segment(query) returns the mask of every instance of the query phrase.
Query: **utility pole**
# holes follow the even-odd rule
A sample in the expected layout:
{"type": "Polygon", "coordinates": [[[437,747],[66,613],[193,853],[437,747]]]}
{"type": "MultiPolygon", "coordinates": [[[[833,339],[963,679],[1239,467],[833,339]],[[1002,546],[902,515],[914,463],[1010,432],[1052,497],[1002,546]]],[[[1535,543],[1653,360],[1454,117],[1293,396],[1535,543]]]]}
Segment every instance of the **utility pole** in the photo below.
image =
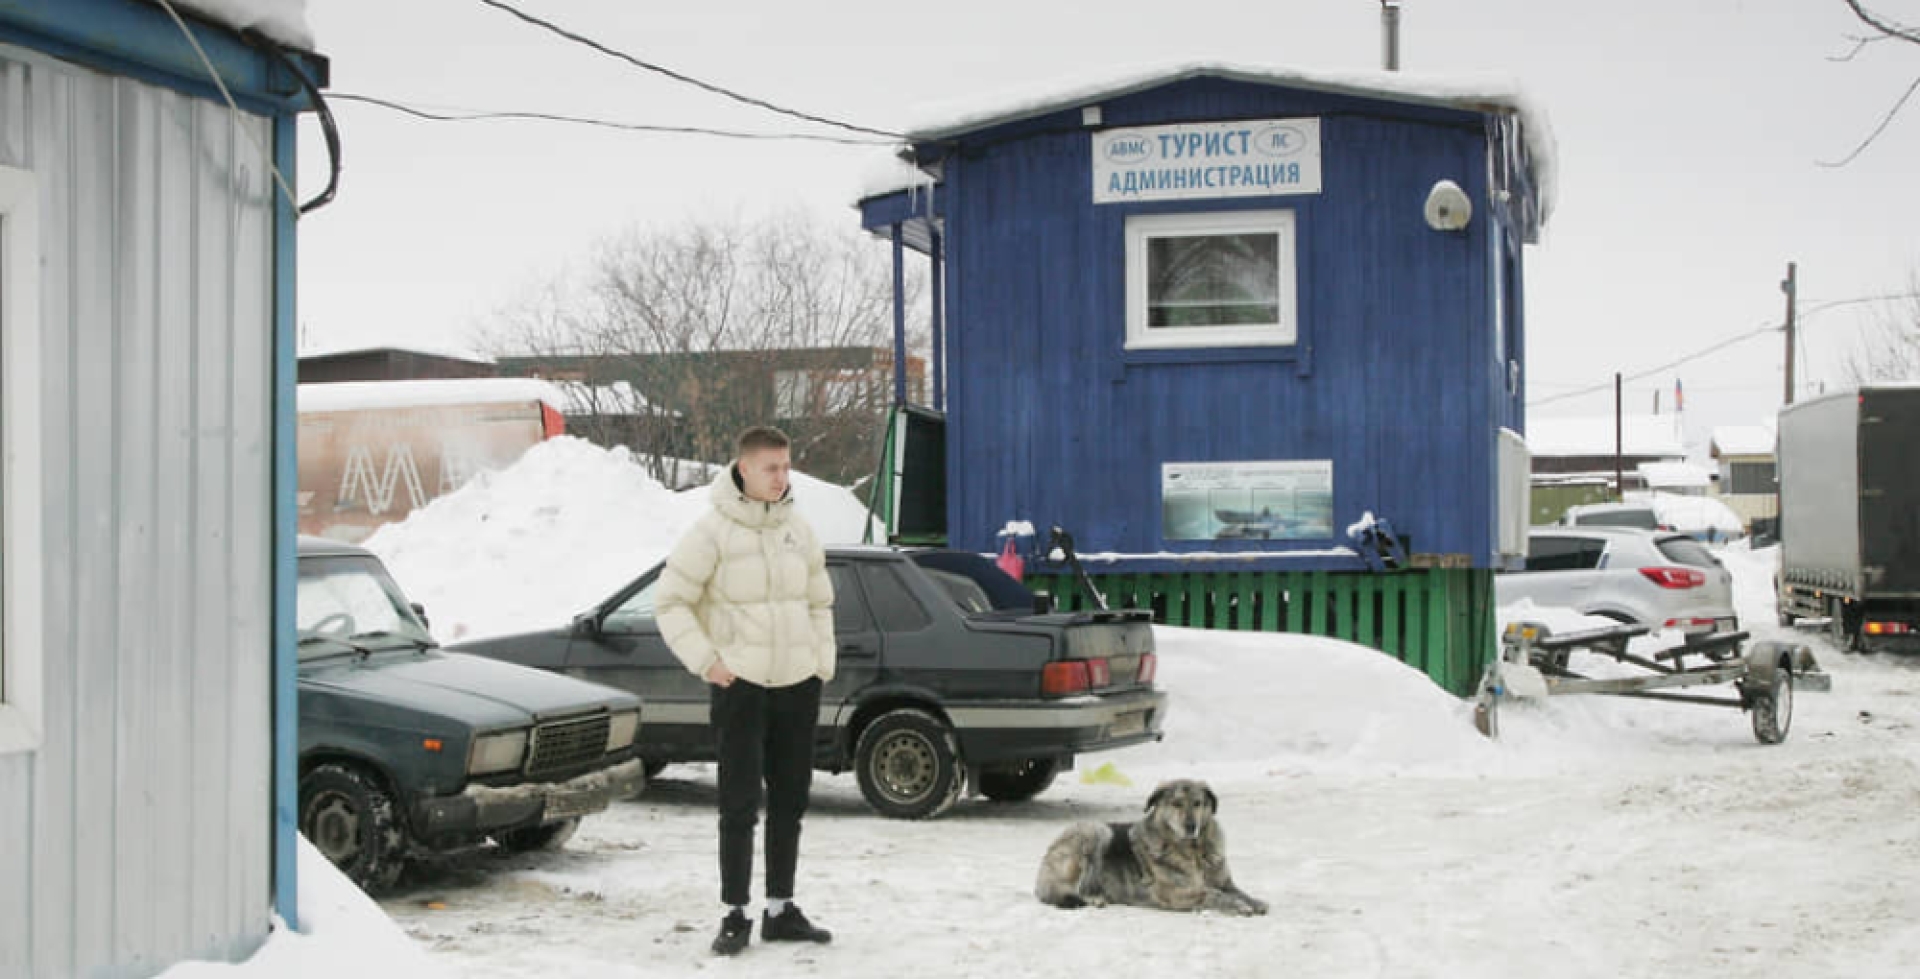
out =
{"type": "Polygon", "coordinates": [[[1399,29],[1401,9],[1399,0],[1382,0],[1382,65],[1386,71],[1398,71],[1400,67],[1399,29]]]}
{"type": "Polygon", "coordinates": [[[1786,309],[1784,330],[1785,340],[1785,371],[1784,404],[1791,405],[1795,399],[1795,364],[1797,269],[1796,263],[1790,261],[1787,267],[1787,277],[1779,284],[1786,298],[1786,309]]]}
{"type": "Polygon", "coordinates": [[[1623,376],[1617,372],[1615,376],[1615,477],[1616,499],[1624,503],[1623,452],[1623,376]]]}

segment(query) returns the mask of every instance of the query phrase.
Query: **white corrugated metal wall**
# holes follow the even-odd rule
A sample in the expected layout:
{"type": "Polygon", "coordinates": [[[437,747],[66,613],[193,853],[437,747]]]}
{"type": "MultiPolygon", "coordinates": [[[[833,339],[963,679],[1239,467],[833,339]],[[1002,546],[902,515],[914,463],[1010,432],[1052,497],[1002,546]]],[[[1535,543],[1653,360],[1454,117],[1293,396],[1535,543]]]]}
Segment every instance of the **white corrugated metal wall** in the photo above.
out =
{"type": "Polygon", "coordinates": [[[264,934],[270,901],[270,758],[272,218],[271,123],[163,89],[0,46],[0,164],[36,173],[43,260],[40,288],[45,530],[44,744],[34,753],[0,755],[0,976],[148,975],[181,957],[244,957],[264,934]]]}

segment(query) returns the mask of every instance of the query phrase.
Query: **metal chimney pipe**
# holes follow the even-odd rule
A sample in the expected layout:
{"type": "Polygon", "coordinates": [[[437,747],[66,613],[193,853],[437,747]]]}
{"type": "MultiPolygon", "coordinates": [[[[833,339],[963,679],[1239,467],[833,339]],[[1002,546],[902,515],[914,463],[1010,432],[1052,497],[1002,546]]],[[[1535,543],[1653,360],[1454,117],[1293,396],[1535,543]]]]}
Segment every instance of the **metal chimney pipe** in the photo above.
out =
{"type": "Polygon", "coordinates": [[[1399,31],[1401,7],[1400,0],[1382,0],[1382,58],[1384,70],[1398,71],[1400,67],[1400,46],[1399,31]]]}

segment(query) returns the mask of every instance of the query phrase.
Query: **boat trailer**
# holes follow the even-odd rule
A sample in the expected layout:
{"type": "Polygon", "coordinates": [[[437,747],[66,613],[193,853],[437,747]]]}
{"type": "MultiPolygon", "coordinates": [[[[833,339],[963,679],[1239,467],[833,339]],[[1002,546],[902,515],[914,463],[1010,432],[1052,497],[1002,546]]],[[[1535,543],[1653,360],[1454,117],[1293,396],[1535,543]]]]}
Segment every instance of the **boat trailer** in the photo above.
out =
{"type": "Polygon", "coordinates": [[[1502,635],[1500,652],[1486,669],[1476,698],[1475,725],[1485,736],[1498,737],[1498,709],[1503,700],[1582,694],[1597,694],[1737,709],[1748,712],[1756,739],[1765,744],[1779,744],[1789,733],[1795,691],[1830,691],[1832,678],[1820,669],[1807,646],[1769,641],[1747,643],[1749,633],[1740,631],[1688,635],[1682,644],[1644,656],[1629,651],[1629,642],[1650,632],[1646,625],[1626,625],[1556,634],[1538,623],[1520,622],[1509,625],[1502,635]],[[1598,678],[1584,676],[1571,669],[1571,654],[1580,648],[1643,671],[1629,676],[1598,678]],[[1732,696],[1680,692],[1689,688],[1731,684],[1732,696]]]}

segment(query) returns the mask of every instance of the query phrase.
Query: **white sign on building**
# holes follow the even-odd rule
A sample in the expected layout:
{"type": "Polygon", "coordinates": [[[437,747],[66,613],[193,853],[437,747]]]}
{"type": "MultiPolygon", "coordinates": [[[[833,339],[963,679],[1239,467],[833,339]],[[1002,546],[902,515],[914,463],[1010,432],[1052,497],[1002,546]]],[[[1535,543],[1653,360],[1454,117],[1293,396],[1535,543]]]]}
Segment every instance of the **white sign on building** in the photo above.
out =
{"type": "Polygon", "coordinates": [[[1319,119],[1303,118],[1189,124],[1110,130],[1092,133],[1092,186],[1094,203],[1318,194],[1321,189],[1321,153],[1319,119]]]}

